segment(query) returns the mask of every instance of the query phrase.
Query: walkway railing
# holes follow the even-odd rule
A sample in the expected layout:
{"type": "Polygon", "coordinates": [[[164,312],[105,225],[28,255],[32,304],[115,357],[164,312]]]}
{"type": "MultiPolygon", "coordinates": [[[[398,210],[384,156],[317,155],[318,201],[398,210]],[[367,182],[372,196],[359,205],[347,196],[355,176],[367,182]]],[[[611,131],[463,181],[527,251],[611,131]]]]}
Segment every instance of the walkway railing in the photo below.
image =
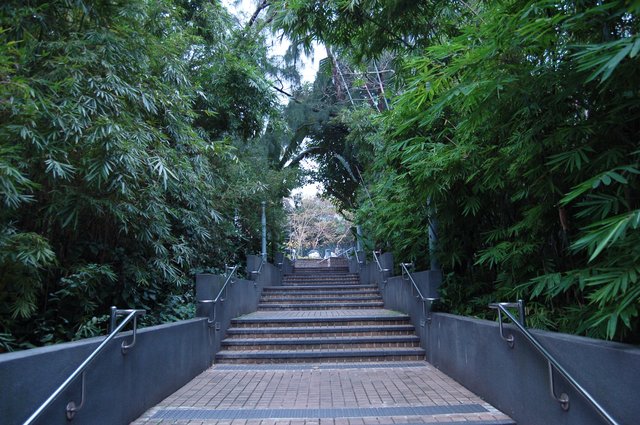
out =
{"type": "Polygon", "coordinates": [[[342,256],[348,259],[351,259],[352,252],[355,257],[358,264],[362,264],[362,261],[360,260],[357,248],[352,246],[346,250],[340,253],[340,256],[342,256]]]}
{"type": "MultiPolygon", "coordinates": [[[[231,272],[227,275],[225,281],[223,285],[219,291],[216,297],[212,299],[198,300],[198,303],[205,304],[212,304],[211,310],[209,314],[209,318],[207,320],[207,324],[211,327],[215,326],[216,320],[217,306],[219,302],[221,303],[225,301],[227,292],[227,287],[234,282],[233,278],[239,266],[237,265],[230,268],[231,272]]],[[[261,270],[264,259],[262,259],[259,270],[261,270]]]]}
{"type": "Polygon", "coordinates": [[[387,269],[383,268],[379,260],[378,254],[380,254],[380,251],[374,251],[376,250],[372,251],[374,260],[378,268],[378,269],[381,273],[385,273],[390,271],[390,269],[387,269]]]}
{"type": "Polygon", "coordinates": [[[66,409],[66,415],[68,420],[72,420],[77,412],[83,408],[85,397],[85,375],[87,367],[92,363],[118,333],[133,319],[133,338],[131,342],[127,343],[123,341],[121,347],[123,356],[131,348],[135,345],[136,341],[137,327],[137,317],[145,314],[145,310],[128,309],[123,310],[112,306],[110,320],[110,333],[103,341],[86,359],[49,397],[24,423],[24,425],[30,425],[35,421],[78,376],[82,375],[81,403],[77,405],[72,401],[67,404],[66,409]],[[115,325],[118,316],[126,316],[119,325],[115,325]]]}
{"type": "Polygon", "coordinates": [[[431,323],[431,312],[433,303],[440,299],[436,297],[425,297],[410,272],[408,267],[412,267],[414,263],[400,263],[402,271],[402,276],[407,280],[409,280],[412,286],[412,292],[422,303],[423,310],[423,314],[427,323],[431,323]]]}
{"type": "MultiPolygon", "coordinates": [[[[257,270],[255,270],[250,272],[252,275],[259,276],[266,261],[265,257],[261,256],[260,255],[261,260],[257,270]]],[[[237,265],[234,269],[234,274],[235,272],[235,268],[237,268],[237,265]]]]}
{"type": "Polygon", "coordinates": [[[576,380],[557,360],[557,359],[544,348],[537,339],[526,327],[524,308],[524,302],[520,300],[515,303],[494,303],[489,305],[489,307],[498,311],[499,328],[501,337],[513,348],[514,344],[514,339],[513,335],[505,336],[503,327],[502,314],[509,318],[522,334],[537,351],[547,360],[549,377],[550,391],[552,398],[559,402],[563,410],[569,410],[569,397],[565,392],[558,397],[556,394],[554,382],[554,369],[558,371],[571,385],[576,391],[586,399],[602,418],[612,425],[620,425],[598,402],[590,393],[579,384],[576,380]],[[520,321],[508,310],[510,308],[518,308],[520,316],[520,321]]]}
{"type": "Polygon", "coordinates": [[[362,262],[359,257],[358,250],[356,249],[354,249],[354,252],[356,260],[359,265],[363,264],[363,260],[362,262]]]}
{"type": "Polygon", "coordinates": [[[382,288],[385,288],[388,280],[387,279],[386,273],[391,271],[389,270],[391,269],[383,268],[379,260],[378,254],[380,254],[380,251],[378,251],[372,250],[374,261],[376,263],[378,270],[382,275],[383,280],[382,281],[382,288]]]}

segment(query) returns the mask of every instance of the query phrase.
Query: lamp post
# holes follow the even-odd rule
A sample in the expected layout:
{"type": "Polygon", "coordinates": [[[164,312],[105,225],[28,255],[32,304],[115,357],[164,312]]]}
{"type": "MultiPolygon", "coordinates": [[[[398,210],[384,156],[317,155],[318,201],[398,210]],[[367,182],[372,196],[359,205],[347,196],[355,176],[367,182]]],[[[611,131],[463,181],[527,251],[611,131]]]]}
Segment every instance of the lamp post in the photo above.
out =
{"type": "Polygon", "coordinates": [[[266,225],[266,201],[262,201],[262,216],[261,220],[262,228],[262,238],[261,253],[263,261],[266,261],[267,257],[267,245],[266,232],[267,234],[266,225]]]}
{"type": "Polygon", "coordinates": [[[429,227],[428,232],[429,246],[430,268],[433,271],[440,270],[440,265],[437,259],[436,254],[438,239],[437,231],[438,229],[438,224],[437,220],[435,216],[435,208],[431,204],[431,198],[428,198],[427,202],[428,220],[428,225],[429,227]]]}

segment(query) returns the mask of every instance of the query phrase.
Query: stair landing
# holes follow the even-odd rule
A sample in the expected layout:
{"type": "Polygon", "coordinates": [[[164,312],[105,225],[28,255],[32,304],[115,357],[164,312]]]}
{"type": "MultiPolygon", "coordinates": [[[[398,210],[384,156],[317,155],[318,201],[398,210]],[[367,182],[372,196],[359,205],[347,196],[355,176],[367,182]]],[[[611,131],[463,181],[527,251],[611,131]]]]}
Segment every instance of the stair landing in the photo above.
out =
{"type": "Polygon", "coordinates": [[[417,424],[428,425],[441,423],[475,425],[515,425],[511,419],[426,362],[411,362],[316,364],[251,364],[247,365],[221,364],[214,365],[158,405],[148,411],[132,424],[249,425],[380,425],[417,424]]]}

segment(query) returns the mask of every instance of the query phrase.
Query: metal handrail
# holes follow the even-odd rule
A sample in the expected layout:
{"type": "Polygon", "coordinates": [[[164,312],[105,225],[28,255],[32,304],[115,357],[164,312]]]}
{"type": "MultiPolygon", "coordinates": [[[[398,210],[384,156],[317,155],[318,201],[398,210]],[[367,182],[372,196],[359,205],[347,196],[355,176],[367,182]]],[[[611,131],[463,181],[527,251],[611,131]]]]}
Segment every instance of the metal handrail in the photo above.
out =
{"type": "Polygon", "coordinates": [[[500,331],[501,337],[507,341],[512,348],[514,342],[513,335],[504,336],[502,320],[502,312],[506,315],[520,331],[533,347],[547,360],[548,366],[550,385],[550,390],[552,398],[559,402],[564,411],[569,409],[569,399],[568,395],[563,393],[558,397],[555,392],[553,373],[553,369],[557,370],[575,390],[585,398],[602,418],[612,425],[620,425],[597,401],[588,391],[579,384],[576,380],[557,360],[554,356],[545,349],[531,332],[525,327],[524,318],[524,302],[520,300],[516,303],[495,303],[489,304],[490,308],[498,310],[500,331]],[[518,308],[520,312],[522,323],[507,309],[510,308],[518,308]]]}
{"type": "Polygon", "coordinates": [[[354,249],[354,253],[358,264],[362,264],[361,260],[360,259],[358,254],[358,250],[356,249],[354,249]]]}
{"type": "Polygon", "coordinates": [[[359,263],[357,264],[362,264],[361,260],[360,260],[357,248],[352,246],[340,254],[347,257],[345,258],[351,259],[350,255],[348,254],[351,252],[353,252],[357,262],[359,263]]]}
{"type": "Polygon", "coordinates": [[[134,323],[133,334],[134,338],[131,344],[122,343],[123,355],[126,354],[126,349],[133,347],[135,344],[137,317],[146,314],[145,310],[136,309],[120,310],[111,307],[111,323],[115,324],[114,316],[127,314],[125,318],[119,325],[112,327],[109,334],[102,342],[74,371],[38,408],[22,425],[31,425],[55,400],[78,376],[82,374],[82,399],[79,407],[72,401],[67,404],[66,409],[67,419],[71,420],[75,415],[84,405],[85,387],[85,375],[86,369],[120,331],[133,319],[134,323]]]}
{"type": "Polygon", "coordinates": [[[388,269],[383,269],[377,255],[378,252],[374,250],[373,252],[373,256],[379,270],[379,271],[383,273],[391,271],[388,269]]]}
{"type": "Polygon", "coordinates": [[[351,247],[345,250],[340,253],[340,256],[344,256],[345,258],[350,259],[351,258],[349,254],[350,252],[355,251],[355,248],[353,247],[351,247]]]}
{"type": "MultiPolygon", "coordinates": [[[[261,256],[261,260],[258,269],[250,272],[251,274],[255,274],[257,276],[260,274],[263,266],[266,262],[266,260],[265,258],[261,256]]],[[[237,269],[237,266],[236,267],[237,269]]],[[[235,270],[234,271],[235,273],[235,270]]]]}
{"type": "Polygon", "coordinates": [[[388,282],[387,276],[385,274],[391,270],[389,269],[384,269],[381,264],[377,255],[379,253],[374,250],[372,251],[375,262],[377,265],[379,271],[382,275],[382,279],[381,286],[382,289],[385,289],[388,282]]]}
{"type": "Polygon", "coordinates": [[[412,284],[413,288],[417,293],[417,297],[423,301],[426,301],[427,299],[422,293],[416,283],[407,267],[408,266],[413,266],[413,264],[411,263],[400,263],[402,270],[402,272],[403,276],[407,276],[412,284]]]}
{"type": "Polygon", "coordinates": [[[415,296],[422,302],[423,310],[423,314],[425,317],[427,322],[431,324],[431,308],[434,302],[438,301],[440,299],[436,297],[425,297],[415,281],[409,270],[407,266],[413,266],[413,263],[400,263],[402,269],[402,273],[403,277],[407,276],[412,285],[412,289],[416,291],[417,295],[415,296]],[[427,303],[429,303],[429,308],[426,307],[427,303]]]}
{"type": "MultiPolygon", "coordinates": [[[[216,306],[218,302],[224,302],[226,298],[226,291],[229,284],[233,282],[233,278],[239,266],[238,265],[231,267],[231,271],[226,277],[226,279],[223,285],[219,291],[216,297],[212,299],[198,300],[198,303],[207,304],[213,304],[211,309],[210,316],[207,320],[207,323],[210,327],[215,324],[216,314],[216,306]],[[223,294],[225,294],[224,299],[223,294]]],[[[229,269],[229,267],[226,268],[229,269]]]]}

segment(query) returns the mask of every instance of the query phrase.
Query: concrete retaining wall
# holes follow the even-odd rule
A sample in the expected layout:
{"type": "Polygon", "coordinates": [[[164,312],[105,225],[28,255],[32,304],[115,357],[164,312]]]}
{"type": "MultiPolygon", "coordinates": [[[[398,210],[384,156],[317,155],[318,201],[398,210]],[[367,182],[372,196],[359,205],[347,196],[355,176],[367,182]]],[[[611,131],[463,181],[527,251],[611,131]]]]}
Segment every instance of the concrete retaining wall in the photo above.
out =
{"type": "MultiPolygon", "coordinates": [[[[401,277],[390,277],[380,272],[377,264],[368,264],[362,268],[361,280],[365,283],[376,283],[380,285],[386,307],[409,314],[421,339],[421,344],[427,351],[427,360],[435,366],[493,405],[509,415],[520,425],[598,425],[607,424],[568,383],[556,373],[556,394],[567,393],[570,398],[570,408],[565,413],[550,394],[547,362],[514,327],[508,326],[506,331],[515,336],[515,345],[512,349],[501,339],[497,322],[441,313],[425,314],[422,304],[412,292],[411,284],[401,277]]],[[[620,424],[633,425],[640,423],[640,347],[557,333],[531,330],[541,343],[620,424]]],[[[414,273],[414,277],[425,297],[436,296],[440,276],[429,271],[414,273]]],[[[379,258],[383,268],[393,269],[393,259],[390,254],[384,254],[379,258]]]]}
{"type": "MultiPolygon", "coordinates": [[[[85,404],[71,423],[84,424],[128,424],[146,410],[177,390],[198,374],[210,366],[212,357],[210,335],[204,318],[185,321],[138,330],[136,345],[123,356],[120,343],[131,340],[127,332],[115,338],[87,370],[85,404]]],[[[105,337],[84,340],[0,355],[0,423],[9,424],[22,424],[84,360],[100,343],[105,337]]],[[[42,414],[37,423],[45,425],[67,424],[65,407],[68,402],[73,401],[79,406],[81,399],[81,379],[79,378],[42,414]]]]}
{"type": "MultiPolygon", "coordinates": [[[[127,424],[180,388],[212,364],[231,319],[256,310],[262,288],[267,285],[281,284],[281,269],[265,262],[260,274],[250,274],[253,280],[239,278],[229,286],[224,301],[217,303],[215,326],[209,326],[207,322],[212,304],[197,304],[197,319],[139,329],[136,345],[123,355],[121,351],[122,342],[131,340],[130,332],[125,332],[115,338],[87,369],[85,404],[71,423],[82,424],[127,424]]],[[[0,355],[0,423],[10,425],[23,423],[88,356],[102,341],[104,337],[84,340],[0,355]]],[[[79,406],[81,399],[81,378],[78,378],[42,415],[36,423],[44,425],[68,424],[65,407],[72,400],[79,406]]],[[[213,275],[199,275],[196,279],[196,296],[198,300],[211,299],[216,296],[224,281],[224,277],[213,275]]],[[[249,256],[247,271],[257,270],[260,257],[249,256]]]]}
{"type": "MultiPolygon", "coordinates": [[[[500,338],[498,324],[494,322],[440,313],[434,313],[430,324],[426,326],[427,357],[432,364],[516,420],[519,425],[561,424],[566,425],[598,425],[606,423],[569,384],[556,374],[556,394],[567,393],[570,398],[570,411],[564,412],[558,403],[551,398],[549,386],[547,363],[514,327],[505,331],[515,336],[515,348],[511,348],[500,338]]],[[[540,342],[609,413],[622,424],[632,425],[640,423],[640,349],[636,347],[564,334],[531,330],[540,342]]]]}

